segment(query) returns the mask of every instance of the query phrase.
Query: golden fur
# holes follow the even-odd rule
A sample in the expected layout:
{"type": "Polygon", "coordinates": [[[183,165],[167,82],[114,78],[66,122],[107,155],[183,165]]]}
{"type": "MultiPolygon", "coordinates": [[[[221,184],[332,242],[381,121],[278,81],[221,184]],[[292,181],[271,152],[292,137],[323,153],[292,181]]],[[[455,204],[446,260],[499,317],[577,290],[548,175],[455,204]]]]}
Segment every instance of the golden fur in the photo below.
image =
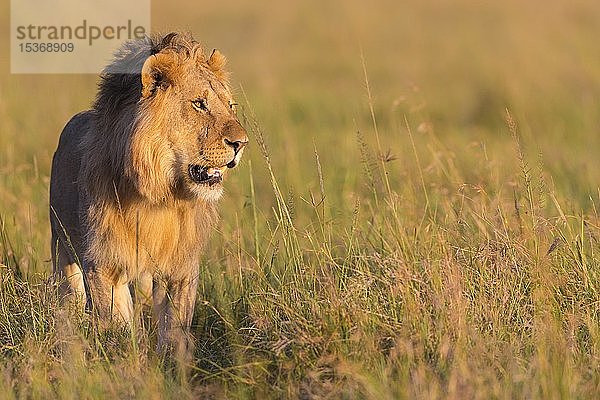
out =
{"type": "Polygon", "coordinates": [[[61,294],[68,298],[85,299],[103,325],[114,320],[132,323],[133,303],[129,286],[135,280],[144,281],[143,291],[133,294],[135,298],[151,297],[159,327],[159,346],[164,349],[173,347],[181,355],[189,351],[190,343],[186,333],[191,322],[197,286],[197,269],[200,252],[217,220],[216,203],[223,191],[221,181],[227,169],[237,166],[248,138],[236,117],[224,67],[225,58],[216,50],[206,57],[199,44],[188,35],[174,33],[161,37],[126,43],[102,74],[97,97],[92,110],[75,115],[63,131],[53,161],[50,194],[50,209],[54,274],[61,286],[61,294]]]}

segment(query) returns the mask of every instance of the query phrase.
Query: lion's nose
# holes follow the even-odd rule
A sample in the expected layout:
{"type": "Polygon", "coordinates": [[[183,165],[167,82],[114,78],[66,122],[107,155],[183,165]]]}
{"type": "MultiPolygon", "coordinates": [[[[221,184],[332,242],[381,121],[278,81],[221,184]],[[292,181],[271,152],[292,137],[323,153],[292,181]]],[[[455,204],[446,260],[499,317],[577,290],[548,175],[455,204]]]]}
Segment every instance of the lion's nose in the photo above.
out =
{"type": "Polygon", "coordinates": [[[247,134],[245,130],[237,120],[232,120],[224,125],[222,139],[225,146],[233,149],[236,155],[246,146],[248,142],[248,138],[247,134]]]}
{"type": "Polygon", "coordinates": [[[232,147],[235,153],[237,153],[248,143],[248,139],[242,140],[230,140],[226,138],[224,138],[224,143],[228,146],[232,147]]]}

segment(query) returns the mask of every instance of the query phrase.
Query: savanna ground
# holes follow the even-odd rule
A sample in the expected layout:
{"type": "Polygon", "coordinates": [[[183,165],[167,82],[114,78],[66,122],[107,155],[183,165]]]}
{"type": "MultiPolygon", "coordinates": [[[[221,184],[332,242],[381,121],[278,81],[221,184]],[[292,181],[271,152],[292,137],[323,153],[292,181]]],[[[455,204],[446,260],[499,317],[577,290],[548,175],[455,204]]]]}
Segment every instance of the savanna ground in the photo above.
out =
{"type": "MultiPolygon", "coordinates": [[[[47,204],[50,161],[60,130],[72,114],[89,106],[95,92],[96,76],[9,75],[7,29],[3,33],[0,84],[0,327],[0,398],[364,398],[369,399],[456,398],[597,398],[600,394],[600,191],[600,46],[600,8],[595,0],[506,1],[250,2],[231,0],[225,5],[172,1],[153,4],[153,25],[156,30],[189,29],[209,47],[219,47],[229,58],[238,100],[252,142],[239,169],[228,178],[221,223],[199,265],[201,283],[193,331],[196,341],[195,359],[188,380],[169,372],[153,351],[154,332],[147,326],[138,339],[127,335],[96,337],[85,318],[70,320],[58,310],[55,289],[49,282],[50,260],[47,204]]],[[[4,0],[0,21],[8,27],[8,3],[4,0]]]]}

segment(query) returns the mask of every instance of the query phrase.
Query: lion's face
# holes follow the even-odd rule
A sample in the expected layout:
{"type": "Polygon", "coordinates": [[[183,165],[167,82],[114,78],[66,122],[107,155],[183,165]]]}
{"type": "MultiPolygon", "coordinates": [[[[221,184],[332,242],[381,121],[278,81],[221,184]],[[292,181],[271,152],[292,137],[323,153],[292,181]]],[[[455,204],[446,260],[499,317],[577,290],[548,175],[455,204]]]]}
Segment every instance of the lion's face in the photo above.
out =
{"type": "Polygon", "coordinates": [[[225,57],[214,51],[210,58],[204,61],[199,58],[182,58],[174,53],[161,53],[149,57],[144,66],[142,73],[143,92],[142,101],[148,112],[149,119],[160,118],[160,121],[154,120],[151,125],[160,127],[161,133],[159,137],[153,135],[153,139],[161,142],[162,155],[170,165],[165,172],[175,191],[180,191],[185,195],[192,195],[208,201],[217,201],[223,193],[222,182],[228,170],[235,167],[240,161],[244,148],[248,141],[246,132],[236,117],[235,104],[222,72],[225,57]]]}
{"type": "Polygon", "coordinates": [[[214,75],[203,68],[189,63],[185,68],[185,72],[174,85],[171,95],[180,106],[179,114],[172,115],[171,125],[178,128],[171,130],[170,140],[176,153],[179,157],[177,168],[179,168],[179,177],[184,185],[195,194],[210,200],[217,199],[222,193],[222,181],[228,169],[235,167],[239,162],[248,139],[245,131],[236,118],[234,101],[228,87],[214,75]]]}

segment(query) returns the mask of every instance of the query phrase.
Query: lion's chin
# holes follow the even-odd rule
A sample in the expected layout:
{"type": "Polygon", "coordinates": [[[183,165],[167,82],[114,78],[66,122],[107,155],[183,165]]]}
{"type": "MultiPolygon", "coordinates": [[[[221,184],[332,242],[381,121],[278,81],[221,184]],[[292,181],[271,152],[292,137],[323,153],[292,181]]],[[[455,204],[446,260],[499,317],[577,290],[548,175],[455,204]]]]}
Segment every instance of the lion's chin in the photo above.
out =
{"type": "Polygon", "coordinates": [[[223,188],[222,184],[223,178],[223,172],[221,168],[205,167],[195,164],[193,164],[188,166],[188,175],[191,182],[189,183],[190,189],[196,197],[207,202],[215,202],[219,200],[223,193],[223,188]]]}
{"type": "Polygon", "coordinates": [[[223,187],[221,183],[217,183],[210,186],[205,185],[201,184],[194,184],[189,188],[192,192],[197,198],[206,202],[216,202],[222,197],[223,193],[223,187]]]}

